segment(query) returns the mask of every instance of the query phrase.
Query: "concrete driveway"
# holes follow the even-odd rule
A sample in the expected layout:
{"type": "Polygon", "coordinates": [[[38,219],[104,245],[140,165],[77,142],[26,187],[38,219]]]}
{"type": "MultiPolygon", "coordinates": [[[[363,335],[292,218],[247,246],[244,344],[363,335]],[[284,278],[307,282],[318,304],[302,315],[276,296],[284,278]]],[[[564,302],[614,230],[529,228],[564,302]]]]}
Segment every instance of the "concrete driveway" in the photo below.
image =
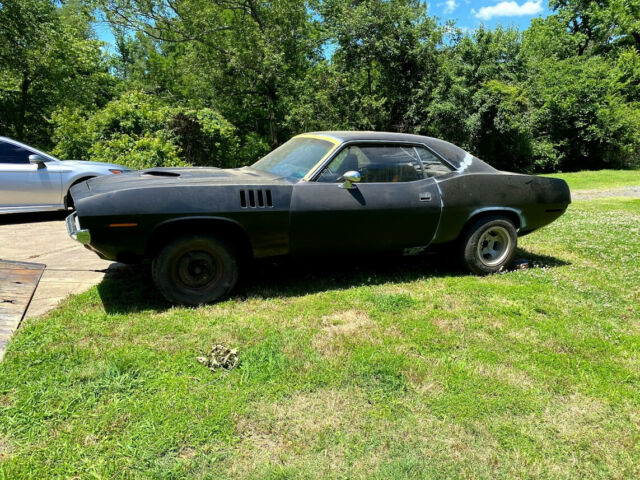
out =
{"type": "Polygon", "coordinates": [[[107,269],[116,264],[99,259],[96,255],[68,237],[64,220],[66,212],[40,214],[0,215],[0,259],[38,263],[47,265],[24,318],[39,316],[53,308],[68,295],[84,291],[100,282],[104,276],[107,269]]]}

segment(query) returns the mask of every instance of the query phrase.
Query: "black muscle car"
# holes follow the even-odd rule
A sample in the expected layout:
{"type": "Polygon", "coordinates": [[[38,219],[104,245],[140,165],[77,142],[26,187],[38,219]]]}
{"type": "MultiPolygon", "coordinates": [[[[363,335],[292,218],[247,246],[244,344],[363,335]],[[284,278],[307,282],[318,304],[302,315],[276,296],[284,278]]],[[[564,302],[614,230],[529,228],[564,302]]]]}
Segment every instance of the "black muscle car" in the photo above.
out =
{"type": "Polygon", "coordinates": [[[230,169],[206,168],[157,168],[110,177],[99,177],[77,185],[71,190],[76,212],[66,219],[70,235],[104,258],[131,264],[151,259],[154,282],[165,297],[174,303],[197,304],[218,300],[230,293],[237,281],[241,262],[246,259],[284,255],[307,255],[389,251],[414,253],[443,244],[454,245],[464,266],[476,274],[497,272],[512,261],[518,237],[550,223],[564,213],[571,200],[567,184],[562,180],[502,172],[452,144],[433,138],[413,135],[373,132],[321,132],[296,136],[249,167],[230,169]]]}

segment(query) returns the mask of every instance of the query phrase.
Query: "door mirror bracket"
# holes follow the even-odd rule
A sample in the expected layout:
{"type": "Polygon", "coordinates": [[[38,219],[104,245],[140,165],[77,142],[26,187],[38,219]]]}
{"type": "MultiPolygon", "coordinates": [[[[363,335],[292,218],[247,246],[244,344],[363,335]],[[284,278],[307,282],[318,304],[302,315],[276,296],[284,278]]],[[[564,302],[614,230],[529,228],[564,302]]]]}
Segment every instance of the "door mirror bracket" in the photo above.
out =
{"type": "Polygon", "coordinates": [[[361,182],[361,176],[360,172],[356,171],[348,171],[343,175],[344,183],[340,184],[339,187],[345,189],[351,189],[355,188],[354,182],[355,183],[361,182]]]}
{"type": "Polygon", "coordinates": [[[49,160],[44,157],[38,154],[30,154],[28,158],[30,164],[34,164],[38,165],[39,168],[43,168],[45,166],[44,164],[49,160]]]}

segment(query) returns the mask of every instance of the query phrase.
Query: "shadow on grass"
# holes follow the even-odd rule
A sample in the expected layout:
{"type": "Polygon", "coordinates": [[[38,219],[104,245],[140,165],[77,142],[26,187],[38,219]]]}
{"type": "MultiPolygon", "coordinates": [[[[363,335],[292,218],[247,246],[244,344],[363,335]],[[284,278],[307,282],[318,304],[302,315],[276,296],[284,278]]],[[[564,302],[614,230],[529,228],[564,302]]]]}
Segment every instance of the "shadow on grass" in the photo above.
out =
{"type": "MultiPolygon", "coordinates": [[[[517,265],[517,260],[528,262],[528,268],[545,268],[558,267],[570,265],[570,262],[550,256],[535,254],[518,248],[515,256],[514,265],[517,265]]],[[[512,266],[512,269],[517,269],[512,266]]]]}
{"type": "MultiPolygon", "coordinates": [[[[288,297],[367,285],[410,282],[419,279],[467,276],[471,274],[460,269],[450,255],[440,252],[420,256],[402,257],[388,255],[353,259],[344,257],[301,259],[282,258],[256,261],[244,272],[243,278],[233,294],[235,299],[288,297]]],[[[133,313],[139,311],[161,311],[171,308],[154,287],[148,265],[115,267],[97,287],[107,313],[133,313]]],[[[563,266],[569,263],[553,257],[537,255],[518,249],[516,266],[528,261],[529,268],[545,268],[563,266]]]]}

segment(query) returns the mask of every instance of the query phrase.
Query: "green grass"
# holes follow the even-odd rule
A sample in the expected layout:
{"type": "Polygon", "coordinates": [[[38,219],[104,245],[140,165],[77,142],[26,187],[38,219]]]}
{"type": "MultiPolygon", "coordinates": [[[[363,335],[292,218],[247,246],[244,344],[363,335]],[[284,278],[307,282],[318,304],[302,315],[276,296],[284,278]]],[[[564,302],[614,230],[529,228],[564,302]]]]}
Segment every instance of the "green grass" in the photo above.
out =
{"type": "Polygon", "coordinates": [[[216,305],[194,309],[170,308],[156,296],[145,273],[128,272],[107,278],[101,285],[71,299],[45,317],[25,323],[13,340],[0,370],[0,478],[236,478],[259,479],[308,478],[640,478],[640,199],[605,199],[577,202],[555,224],[522,239],[520,255],[530,259],[536,267],[487,277],[464,275],[433,259],[393,259],[347,267],[262,264],[234,298],[216,305]],[[194,357],[218,342],[239,349],[240,365],[228,374],[213,374],[194,357]]]}
{"type": "Polygon", "coordinates": [[[567,173],[544,175],[549,177],[562,178],[567,182],[571,190],[599,190],[614,189],[631,186],[640,186],[640,170],[602,170],[598,171],[584,171],[572,173],[567,173]]]}

